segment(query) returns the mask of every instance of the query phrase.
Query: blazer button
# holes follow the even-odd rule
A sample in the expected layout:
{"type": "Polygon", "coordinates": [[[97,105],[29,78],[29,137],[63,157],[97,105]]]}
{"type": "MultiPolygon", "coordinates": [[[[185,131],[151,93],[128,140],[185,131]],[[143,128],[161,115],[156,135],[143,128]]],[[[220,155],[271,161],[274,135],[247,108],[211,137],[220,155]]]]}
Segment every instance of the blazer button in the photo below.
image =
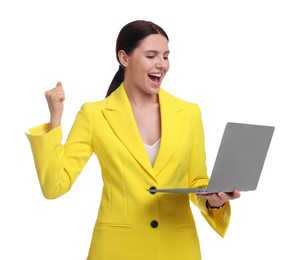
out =
{"type": "Polygon", "coordinates": [[[155,187],[150,187],[149,190],[150,194],[155,194],[157,192],[151,190],[155,190],[157,188],[155,187]]]}
{"type": "Polygon", "coordinates": [[[156,220],[153,220],[153,222],[152,220],[150,224],[152,228],[157,228],[159,224],[158,223],[156,220]]]}

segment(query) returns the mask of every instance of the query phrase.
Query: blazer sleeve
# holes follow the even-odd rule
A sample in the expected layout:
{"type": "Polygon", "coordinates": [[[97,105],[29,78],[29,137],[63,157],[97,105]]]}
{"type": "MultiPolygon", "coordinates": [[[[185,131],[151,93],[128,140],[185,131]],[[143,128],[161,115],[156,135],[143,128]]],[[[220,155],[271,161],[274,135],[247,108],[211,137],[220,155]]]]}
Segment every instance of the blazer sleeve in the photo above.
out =
{"type": "Polygon", "coordinates": [[[91,156],[93,151],[91,143],[91,119],[88,107],[84,105],[78,113],[75,120],[65,144],[62,144],[62,128],[60,126],[48,132],[47,131],[49,125],[45,124],[29,129],[29,133],[25,133],[30,143],[36,169],[42,192],[45,198],[50,199],[56,198],[68,192],[88,160],[91,156]]]}
{"type": "MultiPolygon", "coordinates": [[[[203,187],[208,185],[208,180],[206,164],[206,158],[204,136],[204,132],[203,125],[201,117],[201,112],[198,106],[196,104],[196,111],[194,119],[195,125],[194,130],[194,137],[192,146],[190,167],[188,175],[189,181],[191,187],[203,187]]],[[[221,209],[215,210],[211,210],[206,207],[206,199],[199,197],[195,194],[191,194],[190,197],[191,201],[200,209],[202,215],[208,223],[220,236],[224,237],[228,227],[230,219],[231,211],[230,204],[228,201],[221,209]]]]}

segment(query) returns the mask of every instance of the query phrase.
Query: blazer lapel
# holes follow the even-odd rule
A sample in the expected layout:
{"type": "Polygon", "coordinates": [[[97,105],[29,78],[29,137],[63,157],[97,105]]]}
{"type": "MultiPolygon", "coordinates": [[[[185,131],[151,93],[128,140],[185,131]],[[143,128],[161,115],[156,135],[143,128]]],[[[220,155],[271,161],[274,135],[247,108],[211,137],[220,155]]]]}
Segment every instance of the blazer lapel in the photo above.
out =
{"type": "Polygon", "coordinates": [[[166,92],[161,88],[159,95],[160,108],[161,118],[161,140],[160,147],[154,166],[153,170],[154,170],[156,176],[158,176],[163,168],[167,166],[169,160],[172,156],[175,151],[178,144],[184,128],[184,117],[183,108],[180,102],[175,102],[175,98],[166,92]]]}
{"type": "Polygon", "coordinates": [[[116,135],[125,146],[132,155],[143,168],[153,177],[153,169],[151,165],[141,138],[138,128],[133,115],[131,107],[122,83],[121,86],[117,89],[108,97],[106,105],[103,111],[105,117],[112,129],[116,135]]]}
{"type": "Polygon", "coordinates": [[[153,167],[151,165],[142,140],[135,120],[132,111],[131,107],[122,83],[121,86],[108,97],[106,105],[103,111],[105,117],[116,135],[141,166],[146,170],[153,179],[166,167],[178,144],[184,128],[184,113],[181,113],[183,109],[179,102],[175,102],[176,99],[162,89],[159,91],[159,96],[161,119],[161,139],[159,151],[153,167]]]}

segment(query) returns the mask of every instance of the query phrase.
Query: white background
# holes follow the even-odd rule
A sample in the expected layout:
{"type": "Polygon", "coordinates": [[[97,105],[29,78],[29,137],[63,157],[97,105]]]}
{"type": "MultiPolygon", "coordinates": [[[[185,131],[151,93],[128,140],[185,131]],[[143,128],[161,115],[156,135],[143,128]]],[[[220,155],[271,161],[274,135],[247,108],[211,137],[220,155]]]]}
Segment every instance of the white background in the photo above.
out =
{"type": "Polygon", "coordinates": [[[203,259],[245,260],[252,259],[301,259],[299,235],[301,231],[300,224],[300,136],[301,132],[300,113],[300,95],[296,92],[300,88],[301,50],[301,10],[300,1],[261,0],[169,1],[156,0],[148,1],[119,0],[101,1],[26,1],[0,1],[0,69],[1,101],[0,106],[1,120],[0,231],[1,244],[0,259],[11,260],[29,259],[34,260],[82,260],[86,258],[100,200],[102,184],[99,166],[93,156],[69,193],[56,200],[45,200],[41,193],[33,162],[31,151],[25,133],[28,128],[48,121],[48,110],[43,91],[55,86],[58,80],[62,81],[66,94],[65,110],[63,119],[64,139],[66,137],[76,114],[83,102],[102,99],[112,78],[118,67],[114,51],[117,34],[123,25],[135,19],[151,20],[163,27],[170,37],[171,67],[162,87],[179,97],[199,104],[202,111],[205,130],[208,168],[210,173],[226,121],[272,125],[276,128],[258,188],[253,192],[243,193],[240,199],[232,202],[232,219],[226,236],[223,240],[206,224],[200,213],[194,209],[201,245],[203,259]]]}

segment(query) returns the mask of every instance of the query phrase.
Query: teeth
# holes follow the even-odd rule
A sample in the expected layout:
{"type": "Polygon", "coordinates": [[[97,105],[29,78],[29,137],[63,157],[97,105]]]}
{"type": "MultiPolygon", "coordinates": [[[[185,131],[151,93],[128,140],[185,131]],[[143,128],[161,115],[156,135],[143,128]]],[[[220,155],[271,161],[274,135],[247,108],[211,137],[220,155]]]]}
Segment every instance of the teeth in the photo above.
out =
{"type": "Polygon", "coordinates": [[[148,74],[151,76],[158,77],[158,78],[161,77],[161,74],[148,74]]]}

